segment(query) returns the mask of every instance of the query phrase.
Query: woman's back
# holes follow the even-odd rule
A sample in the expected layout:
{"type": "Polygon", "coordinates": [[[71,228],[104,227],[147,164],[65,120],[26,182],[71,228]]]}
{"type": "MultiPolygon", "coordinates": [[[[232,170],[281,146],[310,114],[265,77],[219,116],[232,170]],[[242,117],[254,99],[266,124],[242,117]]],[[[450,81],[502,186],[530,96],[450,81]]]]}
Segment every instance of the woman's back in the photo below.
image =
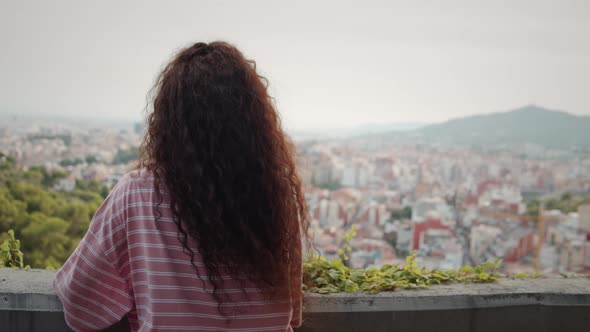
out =
{"type": "Polygon", "coordinates": [[[248,60],[234,46],[221,42],[198,43],[180,51],[164,69],[156,82],[153,109],[147,119],[147,126],[136,171],[124,177],[113,190],[93,219],[87,234],[57,276],[54,286],[63,303],[67,322],[76,329],[92,331],[106,328],[127,317],[134,331],[170,330],[217,331],[286,331],[301,324],[301,296],[302,235],[306,235],[309,224],[301,183],[296,171],[293,146],[282,130],[279,117],[267,92],[267,87],[252,61],[248,60]]]}
{"type": "Polygon", "coordinates": [[[177,226],[173,221],[165,189],[161,189],[163,200],[159,205],[162,216],[156,216],[154,207],[160,203],[155,193],[153,176],[146,172],[135,172],[123,178],[98,211],[86,236],[56,278],[55,287],[64,304],[67,321],[71,326],[81,330],[96,330],[112,325],[127,314],[133,331],[165,330],[170,331],[289,331],[293,313],[293,307],[290,300],[272,301],[247,280],[240,281],[238,276],[219,276],[225,280],[218,292],[227,296],[224,315],[219,312],[217,300],[212,295],[213,289],[199,255],[197,245],[190,244],[195,253],[194,262],[200,272],[196,273],[178,238],[177,226]]]}

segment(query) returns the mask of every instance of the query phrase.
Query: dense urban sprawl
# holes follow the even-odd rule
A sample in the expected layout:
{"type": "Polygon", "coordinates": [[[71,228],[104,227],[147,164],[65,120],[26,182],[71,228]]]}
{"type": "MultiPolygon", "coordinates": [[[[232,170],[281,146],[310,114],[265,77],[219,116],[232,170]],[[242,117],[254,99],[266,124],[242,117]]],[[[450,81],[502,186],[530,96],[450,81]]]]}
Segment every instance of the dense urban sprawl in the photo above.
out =
{"type": "MultiPolygon", "coordinates": [[[[346,264],[354,268],[360,268],[402,263],[412,251],[420,265],[440,269],[456,269],[465,264],[476,265],[501,257],[505,273],[530,272],[537,266],[544,274],[585,272],[590,269],[590,158],[573,152],[551,150],[534,145],[494,148],[429,144],[393,144],[371,138],[296,141],[299,167],[312,220],[312,233],[316,249],[328,259],[342,257],[346,231],[354,227],[357,235],[345,244],[351,247],[346,264]],[[543,228],[539,227],[539,202],[544,202],[543,228]]],[[[49,171],[63,172],[65,176],[53,184],[53,190],[68,192],[74,190],[77,180],[92,181],[111,186],[126,173],[137,156],[143,128],[139,123],[127,129],[28,122],[13,120],[0,124],[0,151],[16,160],[17,166],[26,169],[40,165],[49,171]]]]}

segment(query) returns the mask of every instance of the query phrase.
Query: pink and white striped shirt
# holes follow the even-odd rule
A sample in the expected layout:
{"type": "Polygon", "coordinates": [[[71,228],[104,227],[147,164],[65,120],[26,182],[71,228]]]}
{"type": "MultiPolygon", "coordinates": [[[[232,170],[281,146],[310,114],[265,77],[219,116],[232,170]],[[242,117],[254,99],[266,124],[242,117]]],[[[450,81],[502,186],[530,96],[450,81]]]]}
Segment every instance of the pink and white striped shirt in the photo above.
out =
{"type": "MultiPolygon", "coordinates": [[[[177,237],[177,227],[173,220],[164,188],[162,188],[164,200],[160,206],[162,217],[156,222],[155,206],[157,202],[154,186],[154,179],[144,172],[136,173],[127,175],[118,183],[96,213],[86,234],[70,257],[57,274],[53,286],[63,304],[66,322],[74,331],[95,331],[107,328],[127,316],[132,331],[290,331],[301,324],[301,298],[295,298],[279,303],[269,301],[252,285],[246,287],[245,295],[236,276],[221,276],[225,281],[220,292],[229,295],[229,307],[240,312],[221,315],[212,293],[212,286],[194,243],[188,243],[195,252],[195,263],[200,271],[196,272],[177,237]]],[[[295,278],[295,287],[300,287],[301,278],[295,278]]]]}

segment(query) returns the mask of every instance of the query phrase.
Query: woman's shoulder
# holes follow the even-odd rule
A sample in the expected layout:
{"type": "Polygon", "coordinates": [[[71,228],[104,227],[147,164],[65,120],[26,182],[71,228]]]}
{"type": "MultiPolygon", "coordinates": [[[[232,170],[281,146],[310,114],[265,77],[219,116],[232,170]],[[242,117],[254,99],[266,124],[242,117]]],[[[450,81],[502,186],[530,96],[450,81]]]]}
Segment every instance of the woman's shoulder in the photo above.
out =
{"type": "Polygon", "coordinates": [[[138,169],[129,172],[123,175],[118,181],[113,190],[121,193],[136,189],[149,189],[153,188],[156,178],[153,172],[148,170],[142,169],[138,169]]]}
{"type": "Polygon", "coordinates": [[[155,178],[155,176],[154,172],[146,169],[136,169],[131,171],[130,171],[125,174],[121,177],[120,181],[139,182],[153,182],[155,178]]]}

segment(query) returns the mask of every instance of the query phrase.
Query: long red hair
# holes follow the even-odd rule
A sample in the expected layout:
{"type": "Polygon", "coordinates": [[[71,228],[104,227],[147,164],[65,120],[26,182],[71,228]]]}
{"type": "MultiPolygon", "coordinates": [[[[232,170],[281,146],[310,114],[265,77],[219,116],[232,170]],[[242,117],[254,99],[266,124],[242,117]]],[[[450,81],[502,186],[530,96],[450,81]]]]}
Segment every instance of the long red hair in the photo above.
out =
{"type": "MultiPolygon", "coordinates": [[[[275,296],[289,291],[302,292],[288,288],[289,277],[301,278],[294,274],[301,269],[301,237],[307,239],[309,219],[299,177],[296,171],[294,156],[294,146],[282,130],[278,114],[267,91],[266,80],[257,73],[255,63],[246,59],[238,49],[225,42],[195,43],[180,51],[164,69],[156,82],[154,89],[153,109],[148,116],[147,130],[141,149],[139,167],[153,172],[158,182],[163,181],[168,189],[171,207],[183,246],[194,264],[195,254],[188,244],[188,239],[194,239],[215,289],[221,286],[215,277],[223,269],[235,274],[245,274],[261,288],[273,288],[275,296]]],[[[214,291],[219,302],[223,301],[214,291]]]]}

